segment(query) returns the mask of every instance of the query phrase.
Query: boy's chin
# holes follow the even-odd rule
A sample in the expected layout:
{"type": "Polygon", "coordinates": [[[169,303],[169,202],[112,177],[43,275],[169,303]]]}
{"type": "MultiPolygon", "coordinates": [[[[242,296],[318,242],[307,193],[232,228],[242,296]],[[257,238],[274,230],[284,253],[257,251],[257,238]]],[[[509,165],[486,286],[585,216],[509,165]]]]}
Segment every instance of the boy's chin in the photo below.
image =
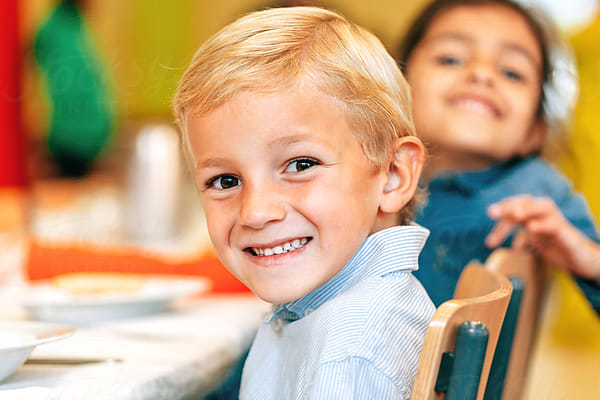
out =
{"type": "Polygon", "coordinates": [[[305,295],[305,294],[298,296],[290,296],[289,294],[281,293],[272,293],[263,291],[259,291],[251,289],[252,292],[259,298],[264,301],[272,304],[277,305],[288,303],[297,300],[305,295]]]}
{"type": "Polygon", "coordinates": [[[278,305],[291,302],[299,299],[311,292],[311,290],[299,290],[298,288],[290,289],[280,286],[275,288],[255,287],[250,286],[252,285],[247,285],[252,292],[259,298],[264,301],[273,304],[278,305]]]}

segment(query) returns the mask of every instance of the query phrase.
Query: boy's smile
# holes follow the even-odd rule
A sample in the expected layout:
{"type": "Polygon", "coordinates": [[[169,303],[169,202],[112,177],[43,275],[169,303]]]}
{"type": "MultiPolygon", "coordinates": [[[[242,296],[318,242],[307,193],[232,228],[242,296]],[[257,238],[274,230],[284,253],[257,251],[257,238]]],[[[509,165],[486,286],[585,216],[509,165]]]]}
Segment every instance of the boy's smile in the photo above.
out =
{"type": "Polygon", "coordinates": [[[300,83],[291,88],[268,92],[244,91],[212,112],[199,117],[187,117],[189,144],[193,160],[193,172],[207,218],[208,230],[216,250],[225,266],[257,295],[267,301],[278,304],[300,298],[328,281],[347,263],[374,228],[379,208],[380,195],[386,182],[386,173],[372,166],[349,127],[342,107],[311,85],[300,83]]]}
{"type": "Polygon", "coordinates": [[[312,238],[304,238],[298,239],[288,240],[282,243],[266,247],[258,246],[254,246],[246,248],[245,251],[249,251],[252,255],[257,256],[267,256],[278,255],[298,250],[308,243],[312,238]]]}
{"type": "Polygon", "coordinates": [[[433,146],[432,169],[467,169],[484,167],[518,156],[524,156],[538,150],[544,137],[544,126],[537,114],[541,88],[541,72],[542,58],[539,43],[523,17],[510,8],[496,5],[479,5],[475,6],[458,6],[444,12],[435,18],[409,60],[407,78],[413,90],[413,108],[417,133],[433,146]]]}

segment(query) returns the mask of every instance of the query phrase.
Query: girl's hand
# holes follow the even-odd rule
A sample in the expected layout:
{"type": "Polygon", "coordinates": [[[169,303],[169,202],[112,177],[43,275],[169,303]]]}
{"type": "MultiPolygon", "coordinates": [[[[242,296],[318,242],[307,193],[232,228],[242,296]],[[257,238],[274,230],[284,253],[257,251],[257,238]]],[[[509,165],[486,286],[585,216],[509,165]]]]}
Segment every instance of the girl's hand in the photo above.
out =
{"type": "Polygon", "coordinates": [[[519,230],[513,241],[513,248],[521,249],[528,248],[547,261],[584,278],[600,280],[600,246],[583,234],[564,217],[560,210],[550,198],[538,198],[528,195],[520,195],[507,198],[488,207],[488,215],[497,222],[486,238],[486,245],[491,248],[501,245],[514,229],[519,230]]]}

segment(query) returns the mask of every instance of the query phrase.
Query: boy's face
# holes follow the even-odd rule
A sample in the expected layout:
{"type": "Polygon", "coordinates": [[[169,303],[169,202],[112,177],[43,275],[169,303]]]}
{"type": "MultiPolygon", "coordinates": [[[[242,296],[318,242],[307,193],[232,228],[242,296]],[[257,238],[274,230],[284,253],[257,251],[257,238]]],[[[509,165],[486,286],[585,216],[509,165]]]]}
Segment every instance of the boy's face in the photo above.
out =
{"type": "Polygon", "coordinates": [[[241,93],[217,109],[204,116],[188,118],[188,138],[193,157],[195,179],[206,215],[209,233],[216,250],[224,265],[257,295],[268,302],[279,304],[300,298],[328,281],[347,263],[373,229],[379,207],[379,195],[385,184],[385,173],[374,168],[368,161],[359,143],[350,130],[341,107],[310,85],[298,85],[291,89],[280,90],[269,94],[249,91],[241,93]]]}
{"type": "Polygon", "coordinates": [[[544,125],[537,117],[541,80],[542,57],[539,44],[524,18],[515,11],[504,6],[461,6],[453,8],[436,17],[410,59],[407,77],[413,91],[413,110],[417,132],[425,141],[432,144],[433,162],[438,161],[446,168],[476,168],[483,167],[521,155],[526,155],[540,148],[544,135],[544,125]]]}

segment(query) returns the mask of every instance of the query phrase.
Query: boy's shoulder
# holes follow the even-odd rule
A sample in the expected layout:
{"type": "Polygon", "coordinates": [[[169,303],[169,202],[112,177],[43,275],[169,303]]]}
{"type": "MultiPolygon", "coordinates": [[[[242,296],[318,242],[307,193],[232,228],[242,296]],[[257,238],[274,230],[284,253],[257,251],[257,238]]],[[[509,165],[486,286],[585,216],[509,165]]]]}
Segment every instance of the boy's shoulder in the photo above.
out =
{"type": "MultiPolygon", "coordinates": [[[[299,398],[314,389],[329,394],[333,391],[352,389],[344,386],[337,387],[338,378],[347,377],[349,373],[364,381],[359,391],[364,394],[377,389],[380,385],[397,393],[408,394],[415,375],[419,356],[426,330],[434,310],[433,304],[418,281],[407,270],[380,277],[370,277],[357,283],[298,320],[284,324],[277,330],[263,324],[256,338],[244,372],[247,384],[264,390],[264,379],[253,379],[258,370],[266,365],[275,365],[274,369],[269,371],[268,378],[278,377],[281,384],[275,384],[274,398],[292,397],[299,398]]],[[[348,393],[338,394],[343,397],[348,393]]]]}
{"type": "MultiPolygon", "coordinates": [[[[366,239],[361,248],[338,275],[306,297],[279,307],[259,330],[247,366],[275,365],[269,376],[284,375],[280,380],[298,383],[297,393],[304,393],[307,387],[321,387],[330,393],[332,377],[345,376],[351,371],[372,384],[376,381],[394,390],[409,393],[410,383],[414,379],[419,355],[428,325],[435,308],[421,284],[411,273],[417,265],[419,253],[428,231],[418,226],[403,226],[377,232],[366,239]],[[273,316],[287,316],[300,316],[289,321],[271,320],[273,316]],[[290,314],[277,313],[286,309],[290,314]]],[[[259,388],[265,385],[258,380],[253,380],[259,388]]],[[[278,388],[274,393],[282,393],[278,388]]]]}
{"type": "MultiPolygon", "coordinates": [[[[344,346],[348,351],[347,355],[358,356],[372,351],[371,345],[386,343],[390,344],[397,339],[398,335],[416,333],[408,331],[416,329],[424,332],[435,309],[429,297],[417,279],[408,271],[398,271],[382,276],[369,278],[361,281],[344,292],[323,305],[317,314],[318,325],[322,327],[324,337],[333,339],[328,343],[324,343],[324,350],[326,354],[337,346],[336,339],[343,336],[344,346]]],[[[331,351],[331,355],[338,354],[337,351],[331,351]]]]}
{"type": "MultiPolygon", "coordinates": [[[[380,276],[372,276],[358,282],[323,305],[323,318],[335,320],[335,315],[360,315],[362,321],[369,319],[374,315],[392,313],[400,309],[410,308],[415,300],[427,294],[409,270],[399,270],[380,276]],[[398,301],[404,299],[404,303],[398,301]]],[[[356,324],[363,324],[360,320],[356,324]]]]}
{"type": "Polygon", "coordinates": [[[317,317],[328,332],[343,330],[354,330],[357,339],[370,334],[376,334],[382,320],[392,320],[402,324],[410,316],[417,317],[425,315],[427,320],[434,309],[429,297],[421,284],[412,274],[417,266],[420,250],[429,232],[421,226],[414,224],[389,229],[378,233],[379,243],[372,241],[367,244],[375,244],[361,253],[365,257],[356,262],[358,271],[347,283],[346,288],[321,306],[317,317]]]}
{"type": "Polygon", "coordinates": [[[380,277],[371,277],[358,283],[322,306],[315,324],[320,327],[315,333],[318,337],[318,359],[317,364],[328,370],[335,370],[356,362],[374,369],[395,382],[403,382],[406,377],[414,373],[427,328],[435,309],[429,297],[418,280],[409,271],[399,271],[380,277]]]}

